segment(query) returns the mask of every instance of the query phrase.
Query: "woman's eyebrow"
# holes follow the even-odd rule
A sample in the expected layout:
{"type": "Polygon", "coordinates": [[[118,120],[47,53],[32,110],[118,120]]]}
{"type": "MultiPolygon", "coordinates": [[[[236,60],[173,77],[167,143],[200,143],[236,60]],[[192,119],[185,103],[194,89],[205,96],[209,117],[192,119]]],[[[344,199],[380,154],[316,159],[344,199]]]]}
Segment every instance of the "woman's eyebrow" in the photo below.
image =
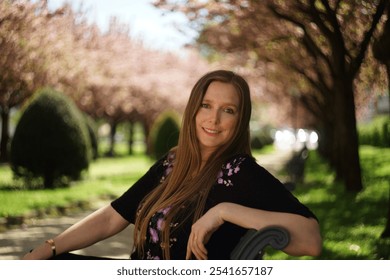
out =
{"type": "MultiPolygon", "coordinates": [[[[238,105],[237,105],[233,103],[225,102],[227,103],[222,103],[222,105],[227,106],[232,106],[238,108],[238,105]]],[[[205,102],[209,103],[213,103],[214,101],[209,99],[205,99],[201,102],[203,103],[205,102]]]]}

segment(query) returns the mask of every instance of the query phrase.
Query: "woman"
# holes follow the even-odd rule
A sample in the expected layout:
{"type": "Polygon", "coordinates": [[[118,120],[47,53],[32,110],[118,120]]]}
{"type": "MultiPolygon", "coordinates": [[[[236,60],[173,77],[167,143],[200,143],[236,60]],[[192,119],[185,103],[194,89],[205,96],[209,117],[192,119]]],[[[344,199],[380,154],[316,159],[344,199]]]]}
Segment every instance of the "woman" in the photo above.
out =
{"type": "Polygon", "coordinates": [[[249,124],[251,112],[250,91],[247,82],[240,76],[230,71],[218,70],[206,74],[196,83],[192,91],[185,111],[178,145],[163,158],[155,163],[145,175],[120,197],[107,206],[95,212],[56,237],[35,249],[23,258],[28,259],[46,259],[58,254],[86,247],[120,232],[131,223],[135,223],[134,239],[135,249],[131,259],[229,259],[230,253],[248,228],[260,229],[272,225],[284,226],[290,233],[290,243],[284,250],[287,254],[317,256],[321,250],[321,239],[317,219],[313,213],[284,188],[283,184],[255,162],[251,155],[249,136],[249,124]]]}

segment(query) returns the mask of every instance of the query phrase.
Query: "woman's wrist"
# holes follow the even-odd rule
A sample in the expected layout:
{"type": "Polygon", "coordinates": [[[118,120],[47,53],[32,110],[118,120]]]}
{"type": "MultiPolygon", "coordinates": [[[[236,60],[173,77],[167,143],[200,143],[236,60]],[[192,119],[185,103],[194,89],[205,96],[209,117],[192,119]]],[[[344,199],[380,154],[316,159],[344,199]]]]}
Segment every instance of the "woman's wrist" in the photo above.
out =
{"type": "Polygon", "coordinates": [[[40,260],[49,259],[53,257],[53,253],[52,246],[48,243],[45,240],[45,243],[44,243],[32,250],[28,253],[24,255],[22,259],[27,260],[40,260]]]}
{"type": "Polygon", "coordinates": [[[215,206],[216,212],[218,216],[218,217],[221,221],[221,223],[228,221],[227,216],[229,203],[225,202],[222,202],[215,206]]]}
{"type": "Polygon", "coordinates": [[[52,254],[51,258],[52,257],[55,257],[57,255],[55,242],[54,241],[53,239],[49,239],[45,241],[45,243],[49,244],[52,254]]]}

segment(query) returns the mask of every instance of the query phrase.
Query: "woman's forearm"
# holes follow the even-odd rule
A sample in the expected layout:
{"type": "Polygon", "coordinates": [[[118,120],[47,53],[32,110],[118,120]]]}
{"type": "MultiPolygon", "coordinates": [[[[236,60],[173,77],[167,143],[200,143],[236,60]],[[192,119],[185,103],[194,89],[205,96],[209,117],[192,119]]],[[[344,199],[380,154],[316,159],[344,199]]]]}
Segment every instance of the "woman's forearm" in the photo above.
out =
{"type": "Polygon", "coordinates": [[[287,229],[290,234],[290,244],[283,250],[288,254],[298,256],[305,255],[316,256],[320,254],[322,246],[322,241],[318,224],[316,220],[312,218],[307,218],[300,215],[280,212],[267,211],[251,208],[232,203],[221,203],[215,207],[219,214],[222,220],[247,228],[261,229],[270,226],[281,226],[287,229]]]}
{"type": "MultiPolygon", "coordinates": [[[[56,253],[59,254],[84,248],[109,237],[123,230],[129,223],[123,218],[109,205],[98,210],[72,226],[57,236],[52,239],[55,241],[56,253]]],[[[49,244],[44,243],[25,256],[24,259],[46,259],[52,257],[52,251],[49,244]]]]}

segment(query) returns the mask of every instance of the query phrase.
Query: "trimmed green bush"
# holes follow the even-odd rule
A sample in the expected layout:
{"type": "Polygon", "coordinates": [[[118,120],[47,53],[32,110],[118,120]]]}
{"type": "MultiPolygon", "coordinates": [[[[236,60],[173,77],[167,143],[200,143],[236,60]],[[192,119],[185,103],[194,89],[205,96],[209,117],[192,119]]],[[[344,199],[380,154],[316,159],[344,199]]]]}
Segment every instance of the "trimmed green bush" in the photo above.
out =
{"type": "Polygon", "coordinates": [[[91,117],[87,115],[84,115],[86,124],[87,125],[88,133],[91,145],[91,146],[92,157],[94,160],[98,158],[98,138],[97,125],[94,119],[91,117]]]}
{"type": "Polygon", "coordinates": [[[47,88],[36,93],[33,97],[23,113],[17,125],[14,136],[11,143],[11,167],[15,177],[24,179],[28,182],[32,180],[43,179],[43,184],[45,188],[52,188],[69,183],[72,180],[80,179],[82,171],[88,168],[90,159],[90,140],[86,123],[84,118],[78,109],[70,99],[63,94],[47,88]]]}
{"type": "Polygon", "coordinates": [[[159,158],[165,155],[170,149],[178,144],[179,132],[180,131],[179,118],[175,112],[170,111],[166,111],[161,114],[156,120],[152,127],[151,132],[152,154],[154,158],[159,158]]]}
{"type": "Polygon", "coordinates": [[[358,127],[359,139],[359,143],[362,145],[369,145],[379,147],[390,147],[390,120],[389,116],[378,116],[371,122],[367,124],[361,125],[358,127]]]}

